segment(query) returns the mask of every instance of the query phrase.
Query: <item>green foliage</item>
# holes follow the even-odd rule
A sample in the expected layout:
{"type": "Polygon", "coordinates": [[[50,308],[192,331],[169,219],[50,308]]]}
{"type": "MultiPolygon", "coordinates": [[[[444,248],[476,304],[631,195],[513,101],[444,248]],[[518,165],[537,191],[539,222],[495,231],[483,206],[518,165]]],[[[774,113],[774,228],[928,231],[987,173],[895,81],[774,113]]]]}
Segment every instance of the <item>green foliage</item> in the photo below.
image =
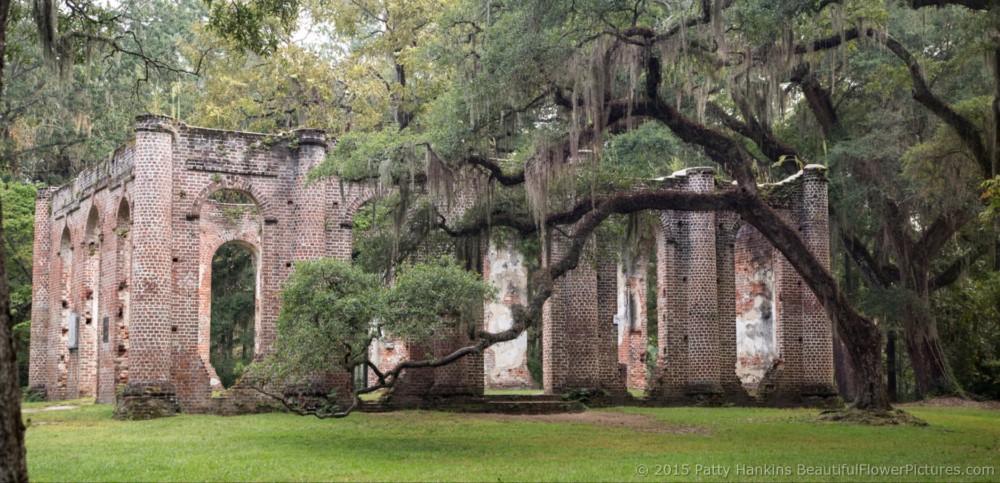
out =
{"type": "Polygon", "coordinates": [[[997,176],[992,179],[984,181],[982,184],[983,191],[982,198],[986,204],[986,208],[980,215],[983,222],[988,222],[1000,219],[1000,176],[997,176]]]}
{"type": "Polygon", "coordinates": [[[634,183],[638,180],[648,179],[668,175],[675,171],[691,166],[693,161],[699,161],[712,165],[710,161],[695,156],[687,157],[688,151],[674,134],[661,124],[653,122],[647,122],[634,129],[619,135],[611,136],[608,148],[604,153],[604,160],[611,172],[611,177],[625,183],[634,183]]]}
{"type": "Polygon", "coordinates": [[[88,1],[74,2],[75,9],[58,8],[59,31],[63,33],[75,32],[76,37],[65,36],[59,39],[59,66],[41,64],[43,53],[37,42],[38,34],[28,3],[15,2],[7,34],[4,105],[0,133],[0,151],[3,169],[16,179],[41,181],[55,185],[65,182],[80,169],[105,158],[130,137],[136,114],[151,111],[185,117],[195,98],[177,98],[175,86],[184,82],[194,82],[195,78],[183,72],[197,68],[199,57],[177,55],[181,45],[191,41],[193,24],[199,22],[205,11],[201,0],[157,0],[148,2],[105,3],[88,1]],[[121,50],[146,55],[145,59],[123,52],[112,52],[108,43],[93,38],[113,39],[121,50]]]}
{"type": "Polygon", "coordinates": [[[973,394],[992,399],[1000,399],[1000,323],[1000,272],[988,272],[979,274],[935,294],[933,301],[935,310],[939,315],[939,330],[954,374],[964,389],[973,394]]]}
{"type": "Polygon", "coordinates": [[[0,194],[2,198],[3,214],[4,253],[10,290],[10,315],[13,326],[14,345],[20,382],[23,386],[27,384],[32,293],[32,265],[34,234],[34,217],[36,190],[34,185],[18,182],[4,182],[0,194]]]}
{"type": "Polygon", "coordinates": [[[298,16],[299,1],[295,0],[261,0],[241,1],[205,0],[210,8],[209,25],[215,32],[238,43],[243,47],[257,54],[262,54],[275,51],[283,39],[294,29],[298,16]]]}
{"type": "Polygon", "coordinates": [[[278,321],[278,337],[276,345],[278,376],[303,375],[336,367],[348,370],[360,360],[368,346],[373,321],[381,314],[385,302],[381,283],[377,276],[365,273],[344,261],[332,259],[297,262],[294,270],[281,294],[282,305],[278,321]]]}
{"type": "Polygon", "coordinates": [[[421,263],[401,268],[391,288],[387,293],[384,331],[403,338],[419,341],[429,340],[443,328],[458,326],[472,331],[478,328],[471,324],[482,311],[483,303],[495,298],[497,289],[481,278],[478,274],[464,269],[452,258],[443,257],[430,263],[421,263]]]}
{"type": "MultiPolygon", "coordinates": [[[[940,123],[930,138],[908,149],[903,156],[902,178],[912,180],[911,189],[927,213],[935,214],[963,209],[977,203],[979,185],[984,177],[981,168],[975,161],[969,150],[951,127],[940,123]]],[[[955,109],[977,125],[984,126],[988,124],[990,117],[991,96],[978,96],[955,103],[955,109]]]]}
{"type": "Polygon", "coordinates": [[[481,312],[483,303],[494,297],[495,289],[476,274],[465,270],[453,260],[440,259],[430,263],[422,263],[401,269],[391,287],[384,285],[378,276],[367,273],[345,261],[332,258],[299,262],[282,293],[282,306],[278,321],[278,337],[275,354],[260,370],[262,375],[284,379],[295,379],[323,370],[338,368],[349,371],[364,361],[372,337],[388,334],[417,343],[428,343],[451,327],[470,327],[477,308],[481,312]]]}

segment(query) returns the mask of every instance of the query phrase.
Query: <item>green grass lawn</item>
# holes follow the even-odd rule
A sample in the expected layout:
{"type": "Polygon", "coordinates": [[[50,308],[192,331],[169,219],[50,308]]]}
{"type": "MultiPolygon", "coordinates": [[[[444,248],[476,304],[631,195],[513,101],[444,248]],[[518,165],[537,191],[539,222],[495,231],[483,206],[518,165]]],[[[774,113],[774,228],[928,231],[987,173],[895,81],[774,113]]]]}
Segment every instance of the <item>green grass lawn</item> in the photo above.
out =
{"type": "Polygon", "coordinates": [[[493,416],[414,411],[380,414],[355,414],[340,420],[325,420],[281,414],[228,417],[189,415],[151,421],[121,422],[112,420],[110,406],[86,404],[71,410],[44,410],[45,404],[28,404],[25,419],[32,419],[27,434],[29,473],[34,481],[127,480],[491,480],[634,480],[657,481],[675,480],[686,472],[685,480],[819,480],[1000,481],[1000,411],[950,408],[911,408],[911,412],[931,423],[930,427],[866,427],[813,422],[816,411],[742,408],[621,408],[608,410],[609,414],[588,414],[609,420],[600,424],[567,422],[552,418],[493,416]],[[883,466],[927,465],[931,468],[990,466],[994,474],[985,476],[818,476],[811,478],[798,474],[798,465],[830,468],[841,464],[883,466]],[[776,477],[747,475],[746,471],[769,469],[790,468],[791,475],[776,477]],[[716,466],[731,473],[704,474],[705,469],[716,466]]]}

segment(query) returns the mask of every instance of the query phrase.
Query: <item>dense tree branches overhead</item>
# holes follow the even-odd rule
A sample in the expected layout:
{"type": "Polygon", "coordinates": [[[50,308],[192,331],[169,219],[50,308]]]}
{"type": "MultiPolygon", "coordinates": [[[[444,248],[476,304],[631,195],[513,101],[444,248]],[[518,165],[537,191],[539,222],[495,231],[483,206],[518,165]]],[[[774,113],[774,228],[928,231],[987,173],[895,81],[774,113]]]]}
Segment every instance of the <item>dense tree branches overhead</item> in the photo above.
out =
{"type": "MultiPolygon", "coordinates": [[[[776,180],[810,162],[832,163],[835,191],[847,180],[891,168],[893,178],[909,176],[906,187],[870,190],[857,198],[887,214],[898,207],[877,251],[866,233],[845,231],[839,236],[871,284],[893,285],[925,266],[929,287],[949,282],[980,250],[951,250],[953,234],[975,216],[965,197],[900,204],[895,195],[940,183],[942,169],[952,170],[956,186],[969,180],[962,157],[974,159],[982,176],[993,156],[983,123],[952,94],[939,89],[948,78],[938,66],[954,57],[951,45],[973,45],[965,36],[960,44],[938,36],[923,44],[901,18],[922,7],[953,2],[912,2],[904,7],[894,3],[850,1],[768,2],[750,0],[644,1],[397,2],[381,0],[356,0],[309,7],[314,17],[324,7],[337,43],[350,44],[345,57],[362,74],[344,82],[352,96],[345,99],[345,134],[320,172],[348,179],[376,181],[382,188],[407,184],[408,196],[437,190],[421,186],[474,189],[453,184],[467,175],[483,181],[482,203],[460,221],[436,212],[432,225],[453,237],[480,236],[492,227],[508,226],[523,237],[540,235],[553,226],[585,238],[591,231],[572,231],[604,208],[613,213],[692,206],[668,192],[641,204],[634,196],[656,187],[646,182],[685,164],[716,164],[738,184],[730,208],[759,229],[796,266],[833,319],[864,379],[859,407],[886,407],[879,358],[879,330],[842,295],[832,274],[813,257],[796,234],[758,194],[758,183],[776,180]],[[889,147],[907,142],[920,148],[869,155],[879,142],[878,113],[905,116],[915,119],[889,147]],[[641,150],[630,148],[658,135],[669,131],[658,161],[646,162],[641,150]],[[912,255],[916,266],[901,263],[889,248],[912,255]],[[936,253],[965,254],[939,264],[936,253]]],[[[993,3],[971,1],[940,10],[947,21],[965,20],[968,9],[993,9],[993,3]]],[[[979,89],[973,80],[962,78],[971,91],[979,89]]],[[[215,24],[224,35],[239,36],[215,24]]]]}

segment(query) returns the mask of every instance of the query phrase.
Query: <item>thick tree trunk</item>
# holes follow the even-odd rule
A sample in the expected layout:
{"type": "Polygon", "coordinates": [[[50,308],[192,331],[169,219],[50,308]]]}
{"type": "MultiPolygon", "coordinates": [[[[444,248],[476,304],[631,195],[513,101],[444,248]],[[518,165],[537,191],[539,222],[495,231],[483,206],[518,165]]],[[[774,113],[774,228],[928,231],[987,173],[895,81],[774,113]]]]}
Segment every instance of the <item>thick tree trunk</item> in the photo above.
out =
{"type": "Polygon", "coordinates": [[[908,253],[900,253],[900,263],[904,278],[899,285],[908,287],[910,291],[903,308],[903,335],[911,365],[914,373],[918,397],[922,398],[935,395],[946,395],[957,394],[961,392],[959,385],[952,375],[949,364],[941,344],[937,329],[936,318],[931,308],[928,269],[926,263],[918,257],[908,253]]]}
{"type": "MultiPolygon", "coordinates": [[[[2,231],[2,222],[0,222],[0,482],[16,482],[27,481],[27,470],[25,460],[24,435],[25,428],[21,418],[20,402],[21,396],[15,357],[10,309],[10,295],[6,272],[2,231]]],[[[0,213],[2,213],[2,204],[0,204],[0,213]]]]}
{"type": "Polygon", "coordinates": [[[830,273],[811,253],[796,231],[781,220],[780,216],[756,195],[743,201],[737,212],[760,232],[780,251],[796,270],[824,307],[836,331],[844,343],[855,377],[853,386],[855,398],[851,406],[858,409],[887,410],[891,408],[886,389],[885,373],[882,358],[882,340],[879,328],[855,310],[830,273]]]}
{"type": "Polygon", "coordinates": [[[892,402],[898,401],[897,367],[896,348],[896,340],[897,338],[895,329],[890,329],[887,334],[886,353],[887,378],[888,393],[889,397],[892,402]]]}
{"type": "MultiPolygon", "coordinates": [[[[2,231],[2,221],[0,221],[0,482],[20,482],[28,480],[24,443],[24,434],[25,428],[22,421],[20,403],[21,396],[16,365],[12,321],[10,315],[10,292],[6,270],[2,231]]],[[[3,82],[7,27],[9,23],[10,0],[0,0],[0,97],[4,90],[3,82]]],[[[0,218],[2,218],[2,204],[0,204],[0,218]]]]}
{"type": "Polygon", "coordinates": [[[884,367],[881,355],[882,340],[880,331],[872,322],[865,319],[852,310],[843,310],[843,307],[834,307],[834,310],[828,310],[847,351],[854,372],[853,387],[854,399],[851,406],[860,409],[887,409],[891,408],[886,386],[884,367]]]}
{"type": "Polygon", "coordinates": [[[950,395],[960,393],[959,387],[952,375],[937,332],[935,319],[926,294],[918,294],[919,299],[908,302],[904,308],[905,319],[904,336],[911,365],[914,372],[918,398],[922,398],[937,395],[950,395]]]}

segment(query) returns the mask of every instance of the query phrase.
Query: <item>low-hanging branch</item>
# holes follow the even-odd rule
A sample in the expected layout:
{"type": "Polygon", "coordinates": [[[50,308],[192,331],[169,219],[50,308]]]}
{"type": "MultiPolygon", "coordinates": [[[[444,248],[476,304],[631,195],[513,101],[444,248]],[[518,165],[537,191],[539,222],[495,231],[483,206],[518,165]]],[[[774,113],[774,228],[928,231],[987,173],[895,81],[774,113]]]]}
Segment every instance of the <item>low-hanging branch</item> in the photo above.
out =
{"type": "Polygon", "coordinates": [[[988,149],[983,140],[982,133],[972,121],[959,113],[932,92],[927,84],[922,67],[915,57],[899,42],[889,35],[879,36],[869,33],[868,35],[877,39],[894,54],[902,60],[909,70],[913,92],[913,98],[953,129],[971,151],[982,172],[984,178],[992,177],[992,165],[988,149]]]}
{"type": "MultiPolygon", "coordinates": [[[[555,280],[577,267],[588,241],[598,226],[612,214],[627,214],[647,210],[701,211],[733,211],[739,208],[745,196],[736,191],[709,194],[669,190],[654,190],[650,189],[617,194],[583,206],[589,207],[580,216],[570,237],[570,246],[565,255],[555,263],[535,270],[532,275],[534,291],[527,305],[516,304],[512,308],[512,326],[499,333],[477,328],[474,344],[462,347],[441,358],[405,361],[384,372],[375,369],[378,382],[368,387],[354,390],[351,403],[346,409],[331,411],[307,407],[304,399],[295,405],[285,395],[275,394],[267,390],[265,380],[252,387],[257,391],[279,401],[286,409],[301,415],[308,415],[320,418],[339,418],[346,417],[361,405],[360,396],[380,390],[394,388],[404,370],[440,367],[452,363],[472,354],[480,353],[493,344],[516,339],[525,329],[540,324],[544,304],[552,294],[555,280]]],[[[356,364],[374,368],[365,351],[362,360],[356,364]]]]}

